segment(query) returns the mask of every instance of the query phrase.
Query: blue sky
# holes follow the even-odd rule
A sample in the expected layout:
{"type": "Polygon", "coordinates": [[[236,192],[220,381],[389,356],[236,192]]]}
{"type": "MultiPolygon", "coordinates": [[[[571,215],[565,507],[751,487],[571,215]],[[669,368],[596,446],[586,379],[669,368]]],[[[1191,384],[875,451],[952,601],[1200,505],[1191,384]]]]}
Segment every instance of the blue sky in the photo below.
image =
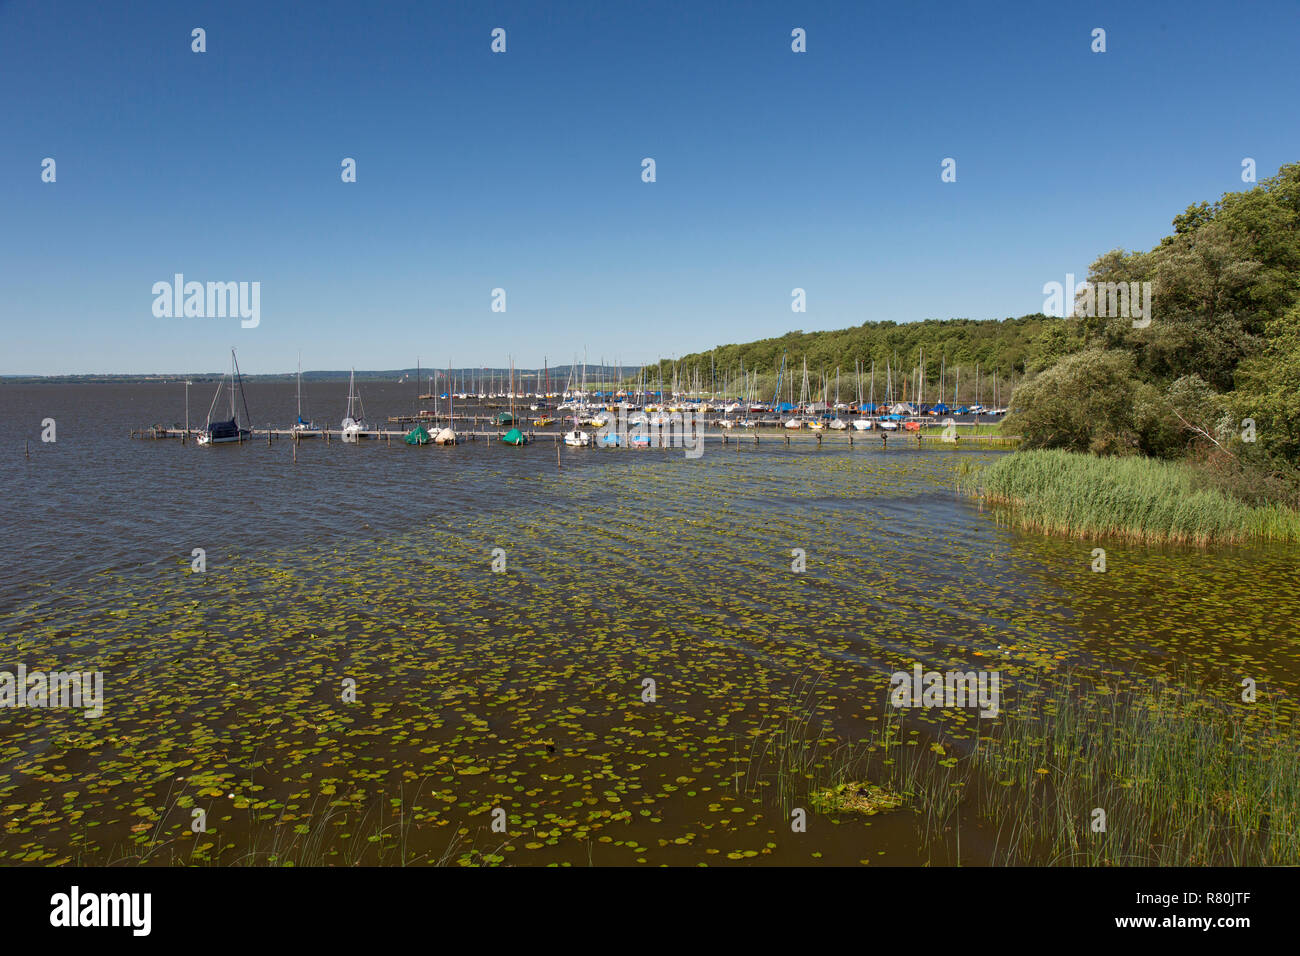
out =
{"type": "Polygon", "coordinates": [[[1255,158],[1261,179],[1300,157],[1299,3],[560,3],[79,3],[0,0],[0,374],[221,370],[233,344],[247,372],[307,369],[459,365],[565,363],[576,353],[628,364],[789,331],[848,327],[868,320],[1006,316],[1039,311],[1044,283],[1084,272],[1106,249],[1151,247],[1186,205],[1241,188],[1241,159],[1255,158]],[[179,271],[189,280],[261,282],[261,325],[247,330],[229,318],[155,318],[151,288],[179,271]],[[357,183],[340,182],[342,158],[356,158],[357,183]],[[191,28],[206,29],[207,53],[191,53],[191,28]],[[507,53],[490,52],[492,28],[507,30],[507,53]],[[1090,52],[1092,28],[1106,29],[1107,53],[1090,52]],[[807,30],[807,53],[790,51],[792,28],[807,30]],[[807,290],[807,313],[791,313],[793,287],[807,290]],[[957,182],[940,182],[943,158],[957,159],[957,182]],[[657,183],[641,182],[642,158],[656,159],[657,183]],[[57,182],[41,183],[43,158],[57,160],[57,182]],[[507,312],[489,310],[495,287],[506,289],[507,312]]]}

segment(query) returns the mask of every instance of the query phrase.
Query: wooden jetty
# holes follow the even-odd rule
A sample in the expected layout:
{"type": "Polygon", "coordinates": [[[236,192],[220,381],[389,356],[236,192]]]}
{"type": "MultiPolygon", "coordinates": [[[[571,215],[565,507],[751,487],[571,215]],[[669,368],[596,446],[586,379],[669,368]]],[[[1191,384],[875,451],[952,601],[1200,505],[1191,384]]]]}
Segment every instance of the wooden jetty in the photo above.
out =
{"type": "MultiPolygon", "coordinates": [[[[851,430],[820,432],[806,430],[781,429],[775,436],[771,428],[761,435],[759,429],[727,430],[706,428],[697,435],[707,442],[739,445],[769,443],[850,446],[880,444],[887,447],[892,439],[893,444],[963,444],[983,442],[1013,444],[1019,441],[1019,437],[988,434],[959,435],[953,441],[933,433],[873,430],[861,432],[851,430]]],[[[252,429],[246,443],[264,442],[268,444],[283,439],[298,442],[342,442],[342,429],[320,428],[307,438],[288,428],[252,429]]],[[[661,448],[682,446],[682,432],[677,429],[650,430],[651,446],[636,446],[625,440],[617,446],[600,445],[595,428],[586,430],[593,438],[588,448],[661,448]]],[[[201,434],[201,430],[172,426],[152,425],[130,431],[132,439],[178,439],[183,442],[201,434]]],[[[498,439],[511,429],[503,427],[466,429],[455,427],[458,442],[498,439]]],[[[367,441],[402,442],[410,429],[380,429],[362,430],[360,437],[367,441]]],[[[558,445],[568,429],[521,429],[531,443],[545,442],[549,439],[558,445]]],[[[692,434],[690,444],[694,443],[697,434],[692,434]]],[[[425,420],[424,424],[434,425],[438,423],[425,420]]]]}

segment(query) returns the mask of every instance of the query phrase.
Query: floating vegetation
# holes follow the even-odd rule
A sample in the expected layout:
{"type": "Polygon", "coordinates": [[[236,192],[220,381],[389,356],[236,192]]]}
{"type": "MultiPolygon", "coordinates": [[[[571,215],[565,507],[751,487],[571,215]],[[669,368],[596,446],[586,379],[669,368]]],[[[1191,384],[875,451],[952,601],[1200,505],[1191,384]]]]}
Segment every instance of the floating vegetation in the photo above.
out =
{"type": "Polygon", "coordinates": [[[811,793],[810,800],[813,808],[818,812],[827,814],[849,812],[871,815],[900,807],[903,803],[903,798],[869,782],[846,782],[811,793]]]}
{"type": "MultiPolygon", "coordinates": [[[[1056,691],[1084,673],[1111,695],[1148,695],[1152,678],[1185,663],[1224,703],[1244,673],[1256,678],[1282,741],[1294,718],[1300,586],[1293,553],[1280,547],[1251,552],[1252,579],[1215,553],[1115,549],[1111,574],[1092,574],[1075,544],[1001,528],[952,491],[961,461],[997,458],[983,451],[714,447],[699,461],[660,451],[571,455],[560,473],[538,471],[528,452],[468,444],[448,449],[421,505],[405,504],[395,528],[367,513],[368,529],[261,548],[209,547],[206,574],[191,573],[187,543],[164,562],[123,561],[53,588],[34,583],[0,608],[0,647],[10,665],[104,671],[105,714],[96,721],[69,710],[7,710],[0,748],[0,863],[147,865],[568,865],[1081,861],[1067,842],[1033,843],[1033,833],[1056,833],[1034,807],[1070,773],[1091,788],[1085,766],[1064,759],[1075,732],[1051,752],[1000,750],[1035,767],[986,765],[1009,816],[985,816],[969,758],[1010,726],[1028,742],[1054,728],[1056,691]],[[936,669],[997,667],[1009,700],[996,724],[960,708],[897,712],[888,706],[889,675],[920,661],[936,669]],[[818,807],[814,795],[863,780],[905,801],[887,814],[818,807]],[[808,832],[791,831],[791,809],[809,809],[808,832]],[[805,549],[806,570],[793,571],[791,549],[805,549]],[[506,551],[505,571],[493,572],[493,548],[506,551]]],[[[1227,775],[1204,775],[1216,788],[1217,833],[1248,834],[1270,805],[1264,791],[1242,793],[1227,775]]],[[[1115,757],[1105,777],[1143,787],[1159,765],[1150,757],[1115,757]]],[[[377,469],[424,449],[363,450],[349,467],[377,469]]],[[[1182,843],[1168,857],[1223,859],[1219,844],[1182,843]]],[[[1181,740],[1178,722],[1133,726],[1151,740],[1181,740]]],[[[299,469],[340,467],[323,448],[301,450],[299,469]]],[[[1285,842],[1265,844],[1269,861],[1295,860],[1285,842]]],[[[1111,862],[1127,862],[1113,821],[1111,862]]],[[[1248,754],[1285,751],[1243,742],[1248,754]]],[[[1202,750],[1209,760],[1238,738],[1202,750]]]]}

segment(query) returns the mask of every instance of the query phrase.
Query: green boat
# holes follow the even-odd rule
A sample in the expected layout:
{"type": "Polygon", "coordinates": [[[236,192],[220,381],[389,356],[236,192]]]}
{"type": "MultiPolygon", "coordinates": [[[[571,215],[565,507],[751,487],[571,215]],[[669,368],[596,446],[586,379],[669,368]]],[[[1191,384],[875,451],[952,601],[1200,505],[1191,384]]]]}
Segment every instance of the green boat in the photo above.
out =
{"type": "Polygon", "coordinates": [[[492,417],[491,424],[495,426],[515,425],[515,420],[514,415],[509,412],[500,412],[492,417]]]}
{"type": "Polygon", "coordinates": [[[525,445],[528,441],[527,437],[517,428],[513,428],[501,436],[501,441],[510,445],[525,445]]]}
{"type": "Polygon", "coordinates": [[[425,445],[431,443],[433,439],[430,433],[421,425],[417,425],[404,438],[405,443],[409,445],[425,445]]]}

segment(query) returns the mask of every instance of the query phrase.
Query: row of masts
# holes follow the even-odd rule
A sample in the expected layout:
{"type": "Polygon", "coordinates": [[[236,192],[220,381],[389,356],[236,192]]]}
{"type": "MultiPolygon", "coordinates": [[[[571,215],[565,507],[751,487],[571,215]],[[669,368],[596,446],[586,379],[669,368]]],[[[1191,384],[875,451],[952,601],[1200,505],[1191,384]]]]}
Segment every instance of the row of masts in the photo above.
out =
{"type": "MultiPolygon", "coordinates": [[[[436,371],[428,377],[428,392],[422,392],[423,370],[417,357],[415,386],[417,401],[434,401],[433,415],[453,413],[455,401],[508,400],[512,408],[515,400],[539,399],[545,408],[553,398],[573,408],[608,404],[609,399],[647,405],[655,401],[718,401],[763,407],[759,369],[739,368],[719,374],[711,359],[707,389],[698,365],[689,377],[674,363],[670,380],[665,383],[662,366],[638,368],[635,380],[624,379],[620,366],[612,383],[603,380],[608,366],[600,363],[602,381],[589,383],[586,357],[579,366],[576,355],[562,389],[554,390],[548,361],[541,372],[520,373],[518,383],[512,357],[508,370],[453,369],[450,360],[446,372],[436,371]],[[445,388],[436,387],[440,378],[447,384],[445,388]],[[524,382],[534,380],[532,389],[524,382]]],[[[960,365],[955,368],[949,393],[946,355],[940,361],[937,391],[930,391],[923,351],[914,367],[904,374],[896,358],[879,371],[874,360],[866,367],[856,361],[851,384],[857,395],[853,407],[875,409],[879,376],[881,401],[886,407],[899,403],[927,407],[946,405],[950,395],[952,409],[962,406],[960,365]]],[[[822,370],[814,388],[805,357],[802,363],[802,374],[797,399],[794,392],[794,376],[785,376],[785,354],[775,369],[776,389],[769,406],[774,409],[784,404],[796,410],[817,411],[851,407],[842,400],[842,369],[822,370]],[[783,381],[787,390],[783,404],[781,390],[783,381]]],[[[975,407],[982,407],[988,379],[978,361],[974,368],[974,384],[968,391],[975,407]]],[[[229,383],[230,417],[237,418],[235,392],[244,393],[233,348],[229,383]]],[[[994,409],[1001,406],[1004,388],[999,375],[993,375],[991,394],[994,409]]],[[[301,384],[302,368],[299,354],[297,381],[298,422],[303,424],[301,384]]],[[[353,417],[354,385],[350,380],[348,416],[353,417]]],[[[221,393],[220,387],[209,410],[209,422],[221,393]]],[[[249,417],[244,400],[245,421],[249,417]]]]}
{"type": "MultiPolygon", "coordinates": [[[[661,369],[641,368],[635,380],[619,379],[588,382],[587,368],[574,364],[562,388],[551,380],[548,365],[542,372],[521,373],[483,369],[482,373],[469,369],[438,371],[427,378],[428,391],[417,394],[420,401],[553,398],[568,401],[594,402],[610,398],[637,400],[724,400],[759,401],[760,371],[742,366],[716,378],[706,386],[697,374],[689,381],[676,370],[666,382],[661,369]],[[647,373],[659,371],[653,380],[647,373]]],[[[857,394],[857,404],[876,404],[878,378],[881,401],[887,404],[949,405],[955,408],[963,404],[962,367],[954,367],[951,376],[943,358],[937,384],[930,379],[923,360],[906,372],[896,362],[886,361],[881,369],[874,360],[866,367],[857,362],[849,382],[840,367],[811,374],[804,359],[797,397],[794,378],[775,372],[785,389],[784,399],[794,407],[846,406],[843,396],[857,394]]],[[[965,403],[982,406],[987,399],[999,407],[1008,389],[1001,376],[989,376],[978,362],[968,373],[965,403]]],[[[778,392],[772,403],[778,403],[783,396],[778,392]]]]}
{"type": "MultiPolygon", "coordinates": [[[[981,407],[989,399],[998,408],[1009,391],[1000,375],[989,376],[980,362],[967,371],[967,387],[963,397],[961,367],[955,367],[950,378],[945,359],[941,360],[938,385],[929,379],[923,359],[907,372],[895,361],[886,360],[881,368],[874,360],[867,365],[857,361],[849,381],[840,367],[811,374],[805,358],[797,396],[794,376],[785,375],[784,357],[774,368],[776,385],[769,404],[813,409],[849,406],[843,398],[856,396],[856,406],[877,405],[877,395],[884,404],[906,403],[926,406],[949,405],[956,409],[966,403],[981,407]]],[[[666,382],[661,369],[649,370],[658,373],[656,382],[647,382],[645,369],[641,370],[635,383],[621,383],[616,394],[646,400],[649,395],[665,399],[695,401],[739,401],[757,404],[770,393],[761,389],[759,369],[746,369],[743,364],[719,376],[715,373],[706,387],[697,374],[689,380],[676,370],[666,382]]]]}

